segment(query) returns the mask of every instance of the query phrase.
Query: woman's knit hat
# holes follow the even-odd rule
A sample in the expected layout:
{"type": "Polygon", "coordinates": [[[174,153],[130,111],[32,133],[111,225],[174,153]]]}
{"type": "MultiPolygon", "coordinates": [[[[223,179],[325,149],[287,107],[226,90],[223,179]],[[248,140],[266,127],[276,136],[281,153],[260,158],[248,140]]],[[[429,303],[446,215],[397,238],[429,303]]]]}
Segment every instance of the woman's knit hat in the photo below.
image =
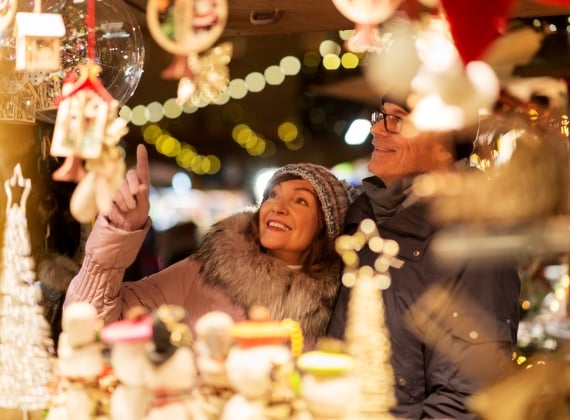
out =
{"type": "Polygon", "coordinates": [[[309,163],[297,163],[295,164],[288,164],[280,168],[273,174],[263,195],[263,202],[267,199],[271,187],[281,178],[287,175],[291,175],[299,177],[305,180],[311,184],[315,190],[323,211],[328,235],[333,239],[339,235],[343,227],[346,214],[348,208],[358,193],[359,192],[344,180],[339,180],[333,173],[323,166],[309,163]]]}

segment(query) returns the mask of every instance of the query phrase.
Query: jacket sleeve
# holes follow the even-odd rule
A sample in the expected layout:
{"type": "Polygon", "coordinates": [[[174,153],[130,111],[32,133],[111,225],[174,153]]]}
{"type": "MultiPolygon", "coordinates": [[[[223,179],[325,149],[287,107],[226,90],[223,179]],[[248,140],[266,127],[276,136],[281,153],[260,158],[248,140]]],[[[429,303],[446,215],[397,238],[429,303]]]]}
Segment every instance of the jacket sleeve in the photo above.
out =
{"type": "Polygon", "coordinates": [[[147,233],[150,228],[150,218],[141,230],[133,232],[128,232],[115,228],[108,223],[102,216],[98,217],[86,243],[85,256],[79,273],[73,278],[66,293],[64,307],[72,302],[85,301],[95,306],[100,317],[107,323],[120,319],[125,309],[138,299],[127,290],[122,290],[123,279],[125,271],[134,261],[147,233]]]}

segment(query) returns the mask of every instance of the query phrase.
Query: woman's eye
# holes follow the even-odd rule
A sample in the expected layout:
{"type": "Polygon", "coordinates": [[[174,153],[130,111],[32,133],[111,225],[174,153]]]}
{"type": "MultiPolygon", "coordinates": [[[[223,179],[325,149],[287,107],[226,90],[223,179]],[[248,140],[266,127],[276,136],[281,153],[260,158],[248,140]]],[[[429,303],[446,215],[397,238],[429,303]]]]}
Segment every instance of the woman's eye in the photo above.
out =
{"type": "Polygon", "coordinates": [[[308,200],[305,200],[307,199],[300,197],[302,198],[297,198],[297,200],[296,201],[301,204],[308,205],[308,200]]]}

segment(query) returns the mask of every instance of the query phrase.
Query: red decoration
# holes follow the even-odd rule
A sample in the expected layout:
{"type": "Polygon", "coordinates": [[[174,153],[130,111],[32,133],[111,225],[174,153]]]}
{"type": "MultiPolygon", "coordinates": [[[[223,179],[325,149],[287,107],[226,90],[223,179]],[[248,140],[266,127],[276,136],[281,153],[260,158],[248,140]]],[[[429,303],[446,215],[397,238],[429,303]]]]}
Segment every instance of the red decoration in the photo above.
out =
{"type": "Polygon", "coordinates": [[[517,0],[440,0],[450,27],[450,31],[459,54],[464,64],[479,59],[494,40],[505,32],[508,15],[517,0]]]}

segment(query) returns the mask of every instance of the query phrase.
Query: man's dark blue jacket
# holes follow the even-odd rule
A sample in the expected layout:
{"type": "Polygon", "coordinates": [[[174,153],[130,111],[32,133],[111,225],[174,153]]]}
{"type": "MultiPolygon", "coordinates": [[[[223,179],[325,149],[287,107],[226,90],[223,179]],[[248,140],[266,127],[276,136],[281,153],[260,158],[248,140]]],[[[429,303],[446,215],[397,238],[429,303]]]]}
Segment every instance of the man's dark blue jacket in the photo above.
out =
{"type": "MultiPolygon", "coordinates": [[[[399,418],[412,419],[475,419],[466,406],[468,397],[480,387],[499,378],[511,366],[511,356],[515,345],[519,318],[519,302],[520,280],[513,261],[474,261],[451,265],[440,262],[430,251],[430,242],[437,228],[429,222],[427,205],[418,202],[397,212],[394,216],[377,224],[382,238],[396,240],[400,247],[399,258],[405,262],[400,269],[390,268],[391,286],[383,292],[386,321],[390,335],[397,404],[392,413],[399,418]]],[[[330,336],[343,339],[350,291],[342,285],[328,331],[330,336]]],[[[368,197],[363,192],[348,210],[345,233],[353,233],[363,219],[375,217],[368,197]]],[[[377,256],[366,247],[359,252],[360,264],[373,266],[377,256]]],[[[380,188],[384,187],[379,178],[368,178],[380,188]]]]}

